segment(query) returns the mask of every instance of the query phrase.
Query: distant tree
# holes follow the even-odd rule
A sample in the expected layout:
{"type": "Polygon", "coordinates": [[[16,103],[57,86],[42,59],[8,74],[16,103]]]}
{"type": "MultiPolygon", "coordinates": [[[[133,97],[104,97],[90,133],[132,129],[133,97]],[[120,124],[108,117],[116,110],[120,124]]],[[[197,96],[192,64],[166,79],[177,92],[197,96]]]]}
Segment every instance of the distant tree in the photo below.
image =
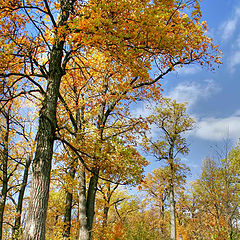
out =
{"type": "MultiPolygon", "coordinates": [[[[168,165],[166,166],[155,169],[150,173],[148,173],[141,185],[142,189],[146,194],[144,201],[145,204],[155,210],[158,214],[158,228],[156,229],[159,233],[159,237],[169,238],[169,228],[168,230],[169,222],[169,213],[167,208],[169,204],[168,199],[169,201],[169,189],[172,176],[171,171],[168,165]]],[[[175,175],[173,180],[174,184],[174,194],[175,198],[183,191],[186,177],[188,170],[185,165],[178,162],[178,166],[175,171],[175,175]]]]}
{"type": "Polygon", "coordinates": [[[238,220],[239,222],[240,187],[240,176],[239,165],[240,159],[239,150],[239,146],[238,146],[230,151],[226,158],[221,159],[220,163],[218,163],[212,159],[206,159],[203,163],[201,178],[199,179],[198,184],[197,193],[198,193],[202,211],[201,211],[203,216],[206,216],[205,226],[201,227],[208,230],[209,237],[216,236],[216,239],[229,239],[231,240],[239,238],[239,231],[237,225],[238,220]],[[206,226],[210,218],[214,225],[208,225],[210,228],[206,226]]]}
{"type": "Polygon", "coordinates": [[[186,103],[178,103],[174,100],[172,101],[167,98],[161,100],[161,102],[154,110],[154,114],[149,117],[149,121],[154,125],[155,125],[160,132],[156,140],[150,139],[150,150],[154,155],[158,161],[165,160],[167,175],[166,182],[167,182],[167,186],[166,190],[167,192],[170,209],[170,220],[171,226],[170,237],[172,240],[176,240],[176,223],[175,194],[176,188],[180,182],[185,180],[186,177],[181,170],[183,166],[177,157],[178,157],[179,153],[183,155],[188,153],[189,149],[184,134],[189,131],[193,129],[194,123],[194,119],[189,116],[186,112],[186,103]]]}
{"type": "Polygon", "coordinates": [[[179,232],[188,239],[194,239],[198,240],[207,239],[225,240],[223,239],[235,240],[239,239],[240,233],[238,224],[240,219],[239,209],[240,199],[240,172],[239,167],[240,157],[239,144],[231,150],[223,149],[225,153],[218,156],[224,157],[217,161],[212,158],[205,158],[202,164],[202,170],[200,178],[193,182],[191,187],[188,191],[188,193],[184,192],[179,200],[178,209],[182,213],[179,217],[181,228],[179,232]]]}

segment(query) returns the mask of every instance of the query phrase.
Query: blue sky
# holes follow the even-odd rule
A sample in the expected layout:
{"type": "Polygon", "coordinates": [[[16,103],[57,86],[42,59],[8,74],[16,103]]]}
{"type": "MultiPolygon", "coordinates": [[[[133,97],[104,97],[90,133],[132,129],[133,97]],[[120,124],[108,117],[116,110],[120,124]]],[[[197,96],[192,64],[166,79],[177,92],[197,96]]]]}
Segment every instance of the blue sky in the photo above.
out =
{"type": "MultiPolygon", "coordinates": [[[[202,19],[207,21],[209,28],[208,35],[212,37],[215,44],[218,44],[220,49],[223,53],[223,63],[213,72],[197,65],[191,65],[169,75],[163,80],[164,95],[176,99],[180,102],[188,101],[189,105],[188,111],[197,121],[197,128],[189,134],[188,141],[190,144],[190,154],[182,159],[191,169],[192,174],[190,178],[194,179],[199,176],[202,160],[206,157],[215,155],[215,146],[222,147],[225,138],[229,138],[234,146],[240,136],[240,48],[240,0],[202,0],[201,7],[203,16],[202,19]]],[[[153,162],[147,169],[147,171],[157,167],[159,163],[153,162]]],[[[145,112],[143,104],[137,111],[145,112]]]]}

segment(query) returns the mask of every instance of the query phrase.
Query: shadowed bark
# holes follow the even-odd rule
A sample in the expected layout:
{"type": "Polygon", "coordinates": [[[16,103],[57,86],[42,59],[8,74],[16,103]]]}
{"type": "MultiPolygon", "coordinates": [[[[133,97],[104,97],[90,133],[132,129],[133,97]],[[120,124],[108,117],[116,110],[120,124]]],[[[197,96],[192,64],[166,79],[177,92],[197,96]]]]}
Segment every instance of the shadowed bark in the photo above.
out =
{"type": "MultiPolygon", "coordinates": [[[[73,193],[67,190],[66,195],[65,207],[64,220],[64,225],[65,227],[63,235],[63,239],[69,239],[71,230],[71,217],[72,213],[73,197],[73,193]]],[[[73,178],[74,180],[76,171],[73,163],[69,171],[69,175],[72,180],[73,178]]]]}
{"type": "Polygon", "coordinates": [[[9,140],[10,122],[10,106],[7,111],[8,112],[2,111],[2,113],[5,119],[5,132],[3,142],[3,149],[1,155],[0,154],[2,177],[2,186],[0,198],[0,240],[2,240],[3,234],[3,228],[4,212],[6,203],[8,188],[8,144],[9,140]]]}

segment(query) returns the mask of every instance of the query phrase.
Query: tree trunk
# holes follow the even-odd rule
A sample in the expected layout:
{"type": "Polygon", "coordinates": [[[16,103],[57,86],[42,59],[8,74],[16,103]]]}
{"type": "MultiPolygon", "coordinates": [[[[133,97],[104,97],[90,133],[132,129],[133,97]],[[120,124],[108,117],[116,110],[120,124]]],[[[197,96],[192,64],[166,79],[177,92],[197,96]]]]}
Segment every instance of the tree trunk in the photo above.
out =
{"type": "MultiPolygon", "coordinates": [[[[64,217],[64,225],[65,227],[63,235],[63,239],[65,240],[69,238],[70,237],[71,227],[71,217],[72,209],[73,193],[67,190],[66,193],[66,201],[64,217]]],[[[70,167],[69,174],[71,179],[74,179],[75,177],[76,170],[75,169],[74,164],[72,164],[71,169],[70,167]]]]}
{"type": "Polygon", "coordinates": [[[83,165],[81,171],[80,169],[79,180],[79,213],[78,211],[79,219],[79,225],[80,223],[79,230],[79,235],[78,239],[81,240],[89,240],[89,234],[87,224],[87,219],[86,200],[86,190],[85,171],[83,165]]]}
{"type": "MultiPolygon", "coordinates": [[[[3,234],[3,228],[4,212],[6,202],[7,194],[7,186],[8,184],[6,179],[8,179],[4,176],[3,177],[2,188],[1,192],[0,201],[0,240],[2,240],[3,234]]],[[[3,165],[2,163],[3,172],[5,171],[6,167],[5,162],[3,165]]],[[[3,175],[7,175],[4,173],[3,173],[3,175]]]]}
{"type": "Polygon", "coordinates": [[[19,193],[17,205],[16,212],[17,216],[16,214],[13,230],[12,237],[12,239],[18,239],[20,235],[21,218],[23,202],[24,194],[26,187],[29,173],[29,169],[31,162],[31,158],[29,158],[26,162],[23,178],[19,193]]]}
{"type": "Polygon", "coordinates": [[[62,75],[61,63],[63,55],[63,43],[59,42],[55,44],[51,53],[49,67],[49,75],[48,84],[45,97],[43,101],[41,110],[40,110],[38,131],[36,138],[37,145],[35,154],[35,158],[33,161],[33,176],[31,188],[30,200],[27,220],[26,223],[24,237],[25,240],[45,240],[45,226],[49,192],[50,178],[53,150],[55,136],[56,122],[56,114],[57,102],[59,91],[60,82],[62,75]]]}
{"type": "Polygon", "coordinates": [[[3,227],[4,213],[7,196],[8,188],[8,148],[9,136],[10,124],[9,115],[10,107],[8,110],[8,113],[3,114],[6,120],[6,131],[4,135],[3,143],[3,147],[2,160],[1,162],[3,175],[2,180],[2,186],[0,200],[0,240],[2,240],[3,234],[3,227]]]}
{"type": "Polygon", "coordinates": [[[107,192],[106,196],[107,195],[105,199],[104,210],[103,215],[104,213],[103,218],[103,223],[102,225],[104,229],[107,226],[108,222],[108,216],[110,205],[111,198],[112,194],[117,187],[119,185],[116,185],[116,188],[113,189],[111,193],[111,191],[110,182],[108,182],[106,183],[107,187],[107,192]]]}
{"type": "MultiPolygon", "coordinates": [[[[51,167],[53,151],[53,147],[55,135],[56,123],[56,106],[58,94],[58,90],[61,77],[59,75],[54,78],[49,80],[48,86],[45,99],[44,99],[42,108],[40,111],[39,121],[39,125],[36,139],[37,143],[37,146],[35,154],[35,158],[33,161],[33,176],[31,188],[30,200],[24,236],[25,240],[45,240],[45,226],[49,193],[51,167]]],[[[60,69],[55,69],[58,70],[58,74],[60,69]]],[[[60,65],[56,63],[56,65],[60,65]]]]}
{"type": "MultiPolygon", "coordinates": [[[[53,148],[55,137],[55,132],[57,125],[56,115],[58,95],[59,95],[59,90],[61,79],[64,74],[62,67],[62,62],[64,50],[64,42],[65,35],[60,36],[56,31],[56,33],[53,46],[50,53],[47,90],[46,90],[42,104],[42,107],[39,113],[39,124],[36,138],[37,148],[36,146],[35,158],[33,161],[33,177],[32,182],[28,215],[25,228],[24,236],[24,240],[45,240],[45,226],[49,193],[51,166],[52,162],[53,148]]],[[[70,13],[73,8],[74,0],[62,0],[60,3],[60,13],[58,25],[59,27],[66,26],[70,13]]]]}
{"type": "Polygon", "coordinates": [[[87,200],[86,206],[87,222],[87,226],[89,233],[89,239],[91,240],[91,235],[93,223],[95,211],[95,199],[97,188],[98,180],[99,170],[95,170],[97,171],[94,171],[94,175],[92,176],[91,176],[88,189],[87,200]]]}
{"type": "Polygon", "coordinates": [[[107,227],[108,220],[108,216],[109,208],[109,203],[107,203],[108,205],[105,205],[104,208],[103,225],[102,223],[103,228],[106,227],[107,227]]]}
{"type": "Polygon", "coordinates": [[[170,239],[172,240],[176,240],[176,215],[175,202],[174,181],[175,171],[173,165],[173,151],[175,143],[175,139],[174,138],[169,149],[169,153],[168,164],[169,162],[171,173],[170,171],[171,177],[170,176],[169,194],[170,214],[170,239]]]}
{"type": "Polygon", "coordinates": [[[170,185],[169,192],[169,196],[170,212],[170,228],[171,226],[170,233],[170,239],[172,240],[176,240],[176,215],[175,206],[174,191],[174,187],[172,183],[170,185]]]}

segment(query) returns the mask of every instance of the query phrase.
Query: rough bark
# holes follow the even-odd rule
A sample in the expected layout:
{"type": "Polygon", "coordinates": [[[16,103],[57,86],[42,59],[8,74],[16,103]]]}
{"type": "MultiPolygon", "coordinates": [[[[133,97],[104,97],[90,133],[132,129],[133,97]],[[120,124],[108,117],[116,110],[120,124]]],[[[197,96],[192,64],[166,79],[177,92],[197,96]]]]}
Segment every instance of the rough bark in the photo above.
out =
{"type": "Polygon", "coordinates": [[[79,230],[79,235],[78,239],[81,240],[90,240],[89,235],[87,223],[87,219],[86,200],[86,189],[85,172],[82,166],[82,168],[79,174],[79,214],[78,212],[79,218],[79,225],[80,223],[79,230]]]}
{"type": "MultiPolygon", "coordinates": [[[[64,216],[64,222],[65,230],[64,228],[63,238],[64,240],[69,239],[71,230],[71,220],[73,200],[73,193],[69,191],[66,191],[65,211],[64,216]]],[[[72,164],[69,171],[70,178],[73,179],[75,178],[75,175],[76,171],[74,165],[72,164]]]]}
{"type": "MultiPolygon", "coordinates": [[[[59,90],[61,79],[64,74],[62,67],[62,62],[64,49],[64,34],[59,41],[59,35],[56,33],[53,46],[50,52],[48,79],[47,87],[39,115],[39,124],[36,139],[37,146],[36,148],[35,157],[33,161],[33,174],[29,207],[28,214],[24,234],[24,240],[45,240],[45,228],[47,209],[49,193],[50,177],[54,142],[55,138],[55,132],[57,124],[56,117],[57,102],[59,94],[59,90]]],[[[58,26],[65,26],[73,7],[74,0],[60,0],[61,9],[58,26]]]]}
{"type": "Polygon", "coordinates": [[[8,144],[9,138],[10,124],[9,113],[10,109],[9,108],[8,113],[4,113],[4,115],[6,122],[6,131],[4,135],[3,144],[3,151],[1,155],[2,161],[1,159],[2,176],[2,186],[0,200],[0,240],[2,240],[3,234],[3,228],[4,212],[6,203],[8,187],[8,144]]]}
{"type": "Polygon", "coordinates": [[[17,214],[15,218],[13,230],[12,237],[12,239],[18,239],[20,234],[21,218],[23,204],[23,200],[25,191],[27,184],[28,177],[29,173],[29,169],[31,162],[31,158],[29,158],[26,162],[23,178],[19,193],[16,210],[16,214],[17,214]]]}
{"type": "MultiPolygon", "coordinates": [[[[36,141],[37,139],[37,146],[35,155],[35,159],[33,161],[33,176],[31,190],[29,207],[28,212],[28,217],[26,223],[24,238],[26,240],[31,240],[35,239],[44,240],[45,238],[45,227],[47,208],[49,193],[50,178],[51,166],[53,151],[53,147],[55,135],[56,123],[56,106],[58,93],[58,89],[60,81],[60,75],[49,79],[46,97],[45,97],[41,111],[40,111],[38,131],[36,141]]],[[[58,70],[58,74],[60,69],[55,69],[58,70]]]]}

